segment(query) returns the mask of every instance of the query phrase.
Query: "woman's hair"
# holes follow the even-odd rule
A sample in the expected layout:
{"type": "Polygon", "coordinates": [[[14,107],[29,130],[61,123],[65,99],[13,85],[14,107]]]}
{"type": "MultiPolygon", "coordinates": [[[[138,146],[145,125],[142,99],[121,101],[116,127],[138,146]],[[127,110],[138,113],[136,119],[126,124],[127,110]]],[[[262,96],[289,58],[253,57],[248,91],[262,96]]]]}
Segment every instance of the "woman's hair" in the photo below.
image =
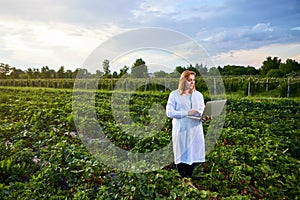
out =
{"type": "MultiPolygon", "coordinates": [[[[184,94],[182,93],[186,90],[186,86],[185,83],[188,79],[190,75],[192,75],[196,76],[196,73],[194,71],[186,70],[183,72],[182,72],[179,82],[178,90],[179,89],[180,90],[180,94],[184,94]]],[[[193,89],[195,89],[195,84],[194,87],[193,89]]]]}

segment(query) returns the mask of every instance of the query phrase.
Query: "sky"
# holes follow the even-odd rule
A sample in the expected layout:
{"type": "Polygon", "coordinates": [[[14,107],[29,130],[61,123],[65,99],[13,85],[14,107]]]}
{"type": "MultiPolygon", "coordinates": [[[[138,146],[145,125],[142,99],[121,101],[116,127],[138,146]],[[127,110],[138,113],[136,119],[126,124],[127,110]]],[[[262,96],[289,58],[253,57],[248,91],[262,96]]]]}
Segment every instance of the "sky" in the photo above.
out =
{"type": "MultiPolygon", "coordinates": [[[[280,58],[283,62],[288,58],[293,59],[300,62],[300,0],[180,0],[162,0],[158,1],[148,0],[61,0],[0,0],[0,62],[24,70],[31,68],[40,68],[44,66],[57,70],[61,66],[73,70],[83,66],[92,53],[100,46],[102,55],[107,55],[106,52],[122,49],[112,54],[116,57],[99,57],[100,68],[103,59],[109,59],[112,64],[112,71],[116,71],[125,65],[131,67],[135,60],[140,57],[147,63],[154,63],[153,66],[165,66],[174,67],[187,64],[186,60],[174,55],[178,54],[175,50],[171,52],[166,51],[168,42],[177,37],[157,37],[153,45],[154,49],[144,50],[150,45],[143,47],[143,41],[153,41],[154,34],[150,31],[146,36],[138,35],[126,42],[119,40],[125,40],[125,35],[140,29],[149,28],[163,29],[176,34],[184,35],[188,41],[195,42],[203,48],[215,66],[233,65],[252,66],[259,68],[268,56],[280,58]],[[165,49],[159,49],[160,44],[164,44],[165,49]],[[116,45],[114,47],[108,46],[107,43],[116,45]],[[128,47],[121,48],[121,45],[128,45],[128,47]],[[140,44],[134,47],[133,43],[140,44]],[[167,64],[167,60],[173,61],[167,64]]],[[[201,63],[201,58],[196,62],[201,63]]],[[[179,54],[184,54],[181,50],[179,54]]]]}

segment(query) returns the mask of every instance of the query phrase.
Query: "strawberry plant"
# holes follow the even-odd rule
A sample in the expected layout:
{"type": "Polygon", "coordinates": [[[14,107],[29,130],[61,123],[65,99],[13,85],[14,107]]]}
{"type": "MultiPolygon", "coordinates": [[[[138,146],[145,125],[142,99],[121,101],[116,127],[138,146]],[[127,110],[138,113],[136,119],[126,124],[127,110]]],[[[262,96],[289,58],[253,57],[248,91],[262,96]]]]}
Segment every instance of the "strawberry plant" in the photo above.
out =
{"type": "MultiPolygon", "coordinates": [[[[110,199],[295,199],[299,198],[299,189],[300,170],[299,161],[300,153],[299,146],[300,126],[299,101],[286,99],[229,98],[226,107],[226,118],[223,130],[213,149],[206,157],[206,162],[196,167],[193,179],[183,183],[176,169],[172,163],[159,170],[146,173],[135,173],[122,171],[100,162],[89,152],[80,139],[74,121],[75,114],[83,114],[87,123],[94,123],[89,116],[88,110],[83,109],[74,114],[72,109],[72,91],[59,89],[23,88],[15,88],[1,87],[0,110],[0,199],[7,199],[110,199]]],[[[129,115],[125,116],[119,113],[113,114],[111,103],[112,91],[98,91],[95,95],[95,110],[98,122],[101,126],[106,137],[115,145],[128,151],[146,153],[162,148],[171,142],[171,120],[155,117],[155,106],[165,106],[168,96],[168,92],[157,93],[145,92],[138,92],[130,96],[124,95],[117,106],[120,110],[124,109],[123,101],[129,102],[129,115]],[[151,120],[163,121],[163,126],[157,131],[147,133],[146,137],[142,137],[151,120]],[[120,120],[125,126],[119,127],[120,120]],[[135,130],[136,127],[143,127],[135,130]]],[[[208,124],[204,124],[204,130],[207,130],[208,124]]]]}

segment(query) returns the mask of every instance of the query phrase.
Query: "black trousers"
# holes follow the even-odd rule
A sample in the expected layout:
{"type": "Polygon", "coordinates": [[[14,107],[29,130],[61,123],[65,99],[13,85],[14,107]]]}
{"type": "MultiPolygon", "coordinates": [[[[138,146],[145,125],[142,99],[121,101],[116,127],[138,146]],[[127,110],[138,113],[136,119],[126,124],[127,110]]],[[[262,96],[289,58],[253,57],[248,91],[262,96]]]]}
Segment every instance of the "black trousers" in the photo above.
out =
{"type": "Polygon", "coordinates": [[[183,177],[187,177],[192,178],[192,175],[194,170],[197,165],[197,163],[194,163],[191,165],[184,163],[180,163],[176,165],[178,171],[182,178],[183,177]]]}

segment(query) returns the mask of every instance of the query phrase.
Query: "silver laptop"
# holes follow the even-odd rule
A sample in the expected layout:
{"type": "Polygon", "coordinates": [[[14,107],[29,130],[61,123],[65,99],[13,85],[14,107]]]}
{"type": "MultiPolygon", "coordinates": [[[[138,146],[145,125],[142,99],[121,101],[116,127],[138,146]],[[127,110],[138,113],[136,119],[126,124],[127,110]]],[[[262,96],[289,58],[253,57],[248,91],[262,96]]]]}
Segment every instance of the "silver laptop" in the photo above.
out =
{"type": "Polygon", "coordinates": [[[188,118],[197,119],[201,119],[203,117],[208,116],[213,117],[220,116],[226,103],[226,100],[215,100],[213,101],[208,101],[205,106],[205,108],[201,116],[187,116],[188,118]]]}

